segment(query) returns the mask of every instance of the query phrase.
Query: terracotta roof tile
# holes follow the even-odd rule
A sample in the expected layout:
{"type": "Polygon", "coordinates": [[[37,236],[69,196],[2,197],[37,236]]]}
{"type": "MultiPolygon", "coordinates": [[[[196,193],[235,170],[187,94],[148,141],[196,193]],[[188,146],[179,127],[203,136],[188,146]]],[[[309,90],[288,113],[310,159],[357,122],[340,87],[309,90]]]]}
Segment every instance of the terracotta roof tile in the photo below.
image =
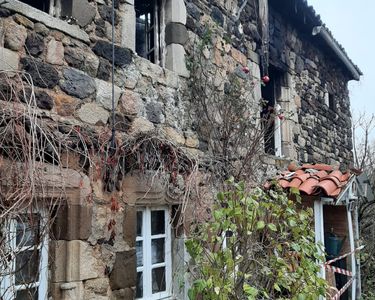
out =
{"type": "Polygon", "coordinates": [[[285,189],[293,187],[294,188],[298,188],[302,194],[311,195],[317,195],[333,197],[337,197],[345,186],[350,178],[353,174],[349,171],[343,173],[337,169],[339,167],[323,164],[303,164],[300,168],[295,164],[290,164],[287,171],[281,173],[277,180],[281,187],[285,189]]]}

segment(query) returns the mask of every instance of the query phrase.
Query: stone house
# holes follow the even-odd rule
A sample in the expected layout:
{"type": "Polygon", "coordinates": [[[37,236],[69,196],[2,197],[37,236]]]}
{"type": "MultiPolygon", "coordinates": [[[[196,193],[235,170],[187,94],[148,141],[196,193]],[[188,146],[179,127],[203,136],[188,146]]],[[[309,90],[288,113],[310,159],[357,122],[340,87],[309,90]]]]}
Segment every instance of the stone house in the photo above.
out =
{"type": "MultiPolygon", "coordinates": [[[[350,105],[347,84],[349,80],[359,80],[361,72],[305,0],[229,0],[118,0],[113,3],[109,0],[0,0],[0,29],[1,115],[18,110],[30,112],[55,129],[54,136],[63,140],[74,131],[77,137],[56,163],[53,156],[38,158],[33,170],[43,188],[30,214],[25,204],[19,205],[20,218],[0,216],[6,230],[1,241],[16,254],[11,260],[2,260],[0,293],[4,299],[67,299],[186,299],[187,286],[183,269],[187,258],[184,248],[184,234],[173,229],[173,220],[183,197],[172,197],[162,183],[146,170],[134,170],[122,174],[114,188],[109,188],[97,173],[102,174],[102,165],[95,160],[88,164],[73,149],[84,143],[83,131],[102,137],[114,128],[116,138],[124,142],[138,136],[158,136],[197,158],[210,152],[209,141],[189,119],[189,101],[184,97],[191,74],[186,64],[195,42],[204,39],[206,26],[214,26],[219,33],[206,59],[223,72],[222,79],[232,72],[244,82],[250,79],[253,83],[252,101],[257,103],[263,98],[265,110],[276,109],[290,116],[283,121],[279,112],[263,143],[268,164],[274,165],[279,161],[319,162],[347,167],[352,163],[352,143],[350,105]],[[47,224],[48,228],[40,239],[31,230],[47,224]],[[56,197],[64,200],[57,210],[49,202],[56,197]],[[54,224],[48,224],[49,214],[45,212],[54,211],[54,224]],[[30,226],[31,215],[36,216],[37,223],[30,226]],[[20,242],[17,238],[20,232],[24,234],[20,242]],[[33,103],[22,99],[29,96],[33,103]]],[[[7,180],[10,157],[2,142],[0,170],[2,182],[7,180]]],[[[0,129],[6,128],[8,118],[2,117],[0,129]]],[[[103,145],[91,146],[100,152],[103,145]]],[[[114,170],[121,162],[115,161],[114,170]]],[[[104,178],[111,178],[107,171],[104,178]]]]}

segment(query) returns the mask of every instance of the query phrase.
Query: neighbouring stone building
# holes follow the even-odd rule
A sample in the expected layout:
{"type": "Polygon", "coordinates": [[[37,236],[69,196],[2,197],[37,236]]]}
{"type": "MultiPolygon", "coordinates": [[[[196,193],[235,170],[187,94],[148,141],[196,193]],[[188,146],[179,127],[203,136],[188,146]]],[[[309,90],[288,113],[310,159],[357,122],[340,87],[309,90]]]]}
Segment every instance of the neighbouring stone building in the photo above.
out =
{"type": "MultiPolygon", "coordinates": [[[[312,163],[319,162],[348,167],[353,161],[350,104],[347,83],[351,80],[359,80],[361,73],[305,0],[118,0],[114,2],[114,48],[112,48],[112,0],[0,0],[0,87],[1,115],[13,102],[13,97],[19,98],[16,108],[26,106],[22,98],[30,95],[32,81],[36,102],[32,112],[56,128],[56,136],[64,138],[73,130],[86,130],[100,137],[110,129],[116,129],[116,137],[124,142],[142,134],[157,135],[184,150],[192,157],[205,156],[210,150],[210,142],[192,122],[189,101],[185,96],[190,75],[187,62],[196,42],[206,38],[207,28],[215,28],[216,35],[205,56],[221,73],[219,80],[224,81],[229,73],[236,75],[241,82],[251,81],[253,85],[251,100],[257,103],[264,98],[266,110],[277,108],[278,112],[264,149],[271,163],[281,159],[312,163]],[[21,88],[17,79],[23,71],[30,75],[23,77],[24,90],[9,91],[9,84],[21,88]],[[112,98],[112,79],[114,83],[112,98]]],[[[115,189],[107,189],[103,180],[97,178],[95,165],[85,166],[86,172],[81,171],[84,163],[74,155],[59,166],[45,158],[39,179],[45,184],[64,189],[64,203],[59,209],[50,235],[38,241],[39,273],[29,267],[24,275],[26,284],[12,271],[1,277],[0,294],[5,299],[27,299],[27,293],[35,293],[35,299],[160,299],[169,298],[186,299],[187,287],[184,265],[187,259],[184,247],[184,235],[173,230],[172,212],[183,200],[172,196],[158,180],[144,170],[134,171],[121,178],[115,189]]],[[[46,191],[42,203],[53,198],[57,192],[53,189],[46,191]]],[[[12,244],[26,260],[31,258],[17,243],[12,244]]],[[[26,227],[20,220],[9,223],[15,228],[26,227]]],[[[16,260],[6,268],[18,269],[16,260]]],[[[4,164],[0,163],[0,173],[4,174],[4,164]]],[[[14,229],[6,237],[16,234],[14,229]]],[[[0,156],[7,159],[2,150],[0,156]]]]}

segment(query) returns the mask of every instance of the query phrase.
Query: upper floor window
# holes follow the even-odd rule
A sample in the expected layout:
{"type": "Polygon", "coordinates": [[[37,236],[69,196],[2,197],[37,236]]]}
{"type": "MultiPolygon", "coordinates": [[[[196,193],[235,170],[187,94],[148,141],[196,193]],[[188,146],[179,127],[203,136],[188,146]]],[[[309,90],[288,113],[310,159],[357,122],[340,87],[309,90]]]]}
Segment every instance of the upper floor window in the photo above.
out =
{"type": "Polygon", "coordinates": [[[284,75],[285,74],[273,67],[270,67],[269,81],[263,85],[261,89],[263,102],[262,104],[261,119],[263,123],[264,141],[264,147],[265,153],[273,155],[280,157],[282,156],[282,147],[281,124],[280,114],[281,108],[278,102],[281,92],[281,87],[283,84],[284,75]]]}
{"type": "Polygon", "coordinates": [[[135,0],[134,7],[135,5],[136,19],[136,51],[138,55],[147,59],[156,64],[161,64],[162,53],[161,42],[161,20],[162,16],[161,5],[161,1],[157,0],[135,0]]]}
{"type": "Polygon", "coordinates": [[[150,300],[163,299],[170,296],[171,282],[171,233],[169,211],[164,208],[147,208],[149,207],[138,210],[137,215],[137,229],[136,246],[137,268],[137,276],[136,299],[146,299],[150,300]]]}
{"type": "Polygon", "coordinates": [[[66,3],[70,1],[54,0],[22,0],[20,1],[49,14],[56,17],[60,17],[62,8],[62,6],[68,5],[70,5],[66,3]]]}
{"type": "Polygon", "coordinates": [[[9,258],[7,262],[2,262],[0,274],[0,298],[6,300],[20,300],[33,299],[42,300],[47,299],[48,265],[48,236],[42,233],[46,224],[46,220],[43,214],[34,213],[30,214],[23,214],[16,218],[8,220],[2,229],[4,237],[4,248],[7,253],[9,258]]]}

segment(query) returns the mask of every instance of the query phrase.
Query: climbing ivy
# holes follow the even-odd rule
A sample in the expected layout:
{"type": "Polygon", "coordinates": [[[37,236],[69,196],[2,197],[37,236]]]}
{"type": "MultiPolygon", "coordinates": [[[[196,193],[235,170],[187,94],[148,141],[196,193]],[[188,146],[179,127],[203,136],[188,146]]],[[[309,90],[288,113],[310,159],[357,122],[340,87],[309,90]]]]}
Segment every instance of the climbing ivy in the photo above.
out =
{"type": "Polygon", "coordinates": [[[326,283],[323,279],[319,278],[320,264],[323,258],[319,247],[315,244],[312,226],[312,209],[302,208],[300,197],[297,191],[292,190],[293,201],[280,189],[275,186],[267,191],[257,188],[247,191],[244,184],[230,180],[225,187],[225,191],[218,193],[210,220],[204,220],[194,225],[191,231],[191,236],[186,242],[187,250],[192,259],[189,268],[190,275],[194,278],[189,293],[189,299],[193,300],[198,299],[220,300],[235,299],[307,299],[316,300],[321,295],[325,295],[326,283]]]}

